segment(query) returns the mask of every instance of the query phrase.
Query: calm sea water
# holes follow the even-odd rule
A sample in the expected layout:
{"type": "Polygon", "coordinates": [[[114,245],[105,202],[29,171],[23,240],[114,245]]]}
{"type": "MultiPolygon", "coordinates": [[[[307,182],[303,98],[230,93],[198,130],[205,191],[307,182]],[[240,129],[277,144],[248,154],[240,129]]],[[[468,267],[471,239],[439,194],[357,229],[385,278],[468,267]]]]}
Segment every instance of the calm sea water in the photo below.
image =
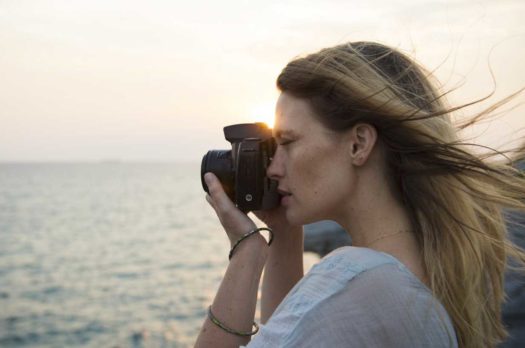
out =
{"type": "Polygon", "coordinates": [[[192,346],[227,264],[228,243],[216,217],[205,201],[199,178],[199,164],[135,164],[104,163],[100,164],[0,164],[0,347],[188,347],[192,346]]]}

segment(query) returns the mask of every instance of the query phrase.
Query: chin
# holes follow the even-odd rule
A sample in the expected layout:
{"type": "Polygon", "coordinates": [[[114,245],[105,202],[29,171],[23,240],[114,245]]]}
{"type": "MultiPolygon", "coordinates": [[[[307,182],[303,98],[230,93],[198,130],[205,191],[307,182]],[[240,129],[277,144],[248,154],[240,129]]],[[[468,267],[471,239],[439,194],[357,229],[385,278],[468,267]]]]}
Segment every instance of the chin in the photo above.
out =
{"type": "Polygon", "coordinates": [[[315,222],[322,220],[323,219],[317,219],[314,215],[306,214],[303,212],[299,212],[296,210],[291,209],[287,209],[286,212],[286,218],[289,224],[292,225],[296,226],[309,224],[315,222]]]}

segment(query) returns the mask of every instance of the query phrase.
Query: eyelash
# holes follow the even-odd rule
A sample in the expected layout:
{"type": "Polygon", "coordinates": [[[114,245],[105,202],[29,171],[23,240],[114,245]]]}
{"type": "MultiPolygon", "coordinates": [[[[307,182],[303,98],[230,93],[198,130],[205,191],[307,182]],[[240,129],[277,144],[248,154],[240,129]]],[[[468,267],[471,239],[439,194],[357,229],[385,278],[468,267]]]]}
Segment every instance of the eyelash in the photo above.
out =
{"type": "Polygon", "coordinates": [[[280,143],[277,145],[284,146],[285,146],[293,142],[293,140],[285,140],[280,143]]]}

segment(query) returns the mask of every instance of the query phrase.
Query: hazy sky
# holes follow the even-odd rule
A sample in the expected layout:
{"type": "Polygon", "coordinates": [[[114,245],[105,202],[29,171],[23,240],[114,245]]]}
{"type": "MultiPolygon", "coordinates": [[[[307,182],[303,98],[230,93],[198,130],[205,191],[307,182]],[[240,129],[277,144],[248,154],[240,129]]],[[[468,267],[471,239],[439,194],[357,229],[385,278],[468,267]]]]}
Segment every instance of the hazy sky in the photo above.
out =
{"type": "MultiPolygon", "coordinates": [[[[0,0],[0,161],[183,160],[199,161],[207,149],[228,147],[222,136],[223,125],[271,118],[276,97],[275,78],[287,62],[294,57],[347,41],[376,40],[407,51],[435,73],[448,90],[463,85],[452,96],[452,102],[456,103],[484,96],[495,88],[489,69],[489,63],[496,77],[496,99],[525,86],[525,1],[521,0],[421,0],[398,0],[260,1],[92,0],[88,1],[0,0]]],[[[523,105],[481,129],[480,143],[497,146],[525,124],[523,105]]],[[[522,95],[517,101],[525,102],[522,95]]]]}

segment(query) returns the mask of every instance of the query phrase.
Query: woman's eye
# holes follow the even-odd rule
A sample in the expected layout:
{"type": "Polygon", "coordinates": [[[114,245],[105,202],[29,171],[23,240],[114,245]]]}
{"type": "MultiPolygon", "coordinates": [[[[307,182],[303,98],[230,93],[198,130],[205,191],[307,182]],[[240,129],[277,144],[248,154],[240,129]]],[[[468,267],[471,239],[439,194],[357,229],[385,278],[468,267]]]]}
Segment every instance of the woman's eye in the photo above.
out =
{"type": "Polygon", "coordinates": [[[284,146],[289,144],[293,142],[293,140],[282,140],[279,144],[279,145],[284,146]]]}

